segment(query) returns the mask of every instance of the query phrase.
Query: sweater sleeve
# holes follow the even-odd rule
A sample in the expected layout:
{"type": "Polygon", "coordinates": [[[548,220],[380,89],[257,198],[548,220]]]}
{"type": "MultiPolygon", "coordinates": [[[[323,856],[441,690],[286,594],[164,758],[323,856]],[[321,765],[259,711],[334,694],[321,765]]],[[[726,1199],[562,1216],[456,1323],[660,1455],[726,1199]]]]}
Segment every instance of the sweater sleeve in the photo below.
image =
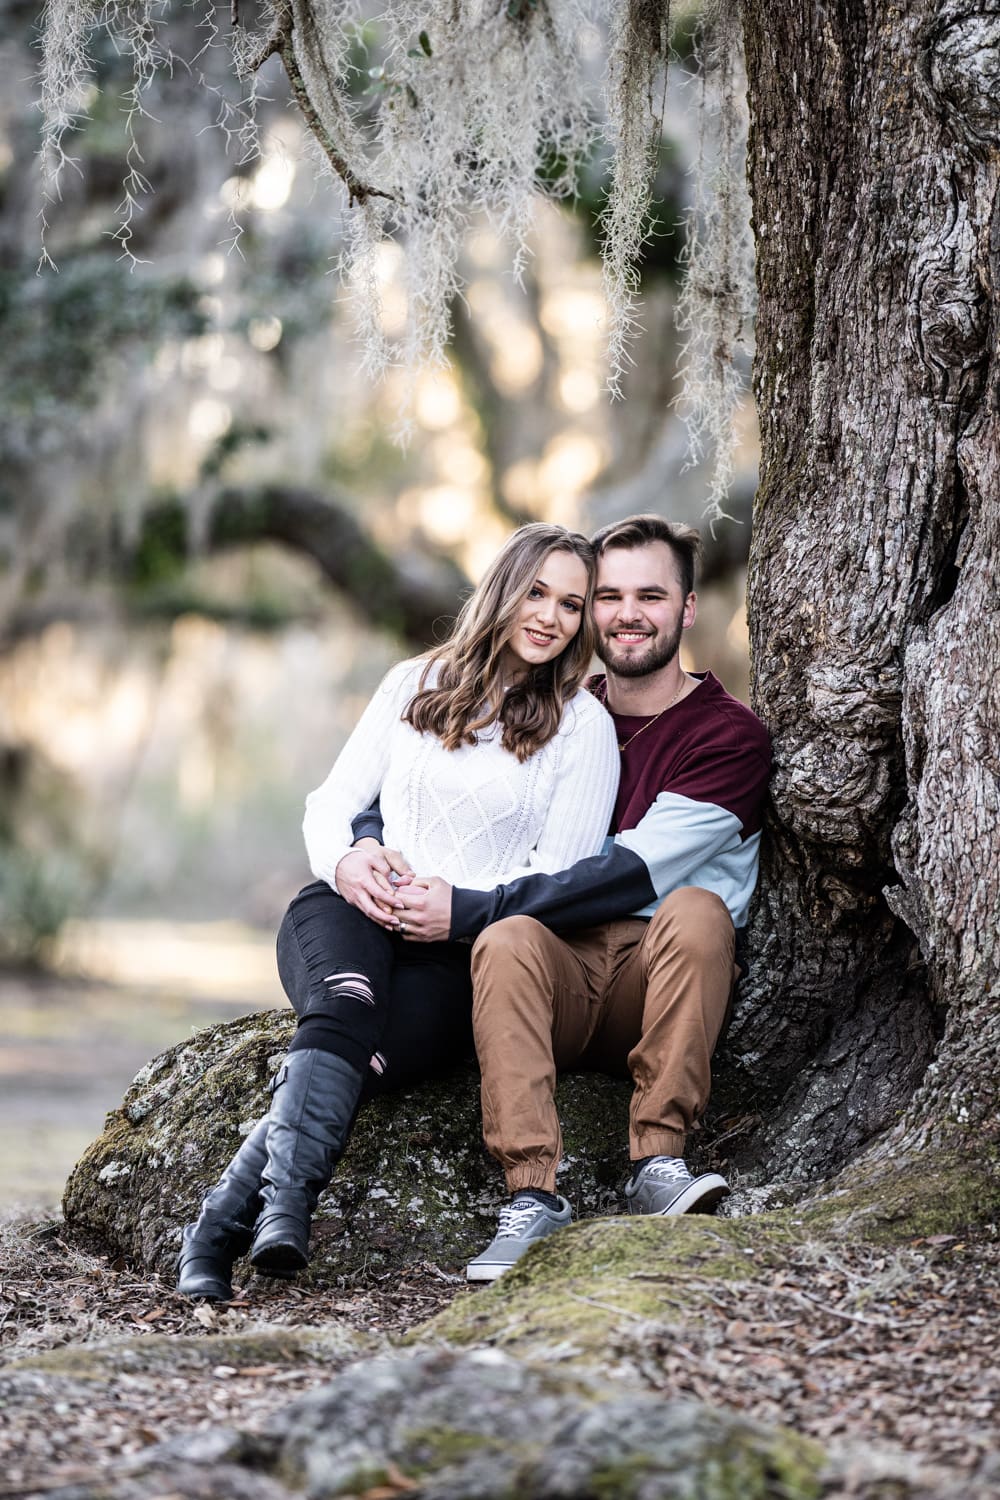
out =
{"type": "Polygon", "coordinates": [[[655,891],[648,868],[643,859],[610,838],[604,851],[554,873],[534,873],[484,891],[458,887],[453,888],[450,939],[472,938],[493,923],[514,915],[530,915],[555,930],[594,926],[633,914],[654,899],[655,891]]]}
{"type": "Polygon", "coordinates": [[[410,660],[399,664],[386,675],[342,749],[325,781],[307,796],[303,830],[310,867],[314,875],[336,889],[334,870],[353,844],[351,818],[359,807],[366,807],[379,792],[387,770],[393,731],[417,686],[421,663],[410,660]]]}
{"type": "Polygon", "coordinates": [[[541,832],[525,863],[506,871],[501,878],[505,883],[541,872],[550,874],[599,851],[607,835],[618,790],[620,759],[613,722],[609,714],[588,694],[582,696],[567,709],[567,722],[560,731],[563,740],[554,791],[547,807],[541,832]]]}

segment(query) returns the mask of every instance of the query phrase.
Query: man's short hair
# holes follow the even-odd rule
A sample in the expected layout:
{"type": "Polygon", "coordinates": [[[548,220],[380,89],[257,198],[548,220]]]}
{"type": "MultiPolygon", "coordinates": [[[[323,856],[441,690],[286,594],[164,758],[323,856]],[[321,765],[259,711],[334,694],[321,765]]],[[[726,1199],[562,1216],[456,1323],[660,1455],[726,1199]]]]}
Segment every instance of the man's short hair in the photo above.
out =
{"type": "Polygon", "coordinates": [[[656,514],[639,514],[610,524],[598,530],[591,539],[598,562],[605,551],[613,549],[631,550],[656,542],[662,542],[671,549],[677,560],[684,598],[694,590],[696,565],[702,554],[701,538],[697,530],[682,523],[670,521],[656,514]]]}

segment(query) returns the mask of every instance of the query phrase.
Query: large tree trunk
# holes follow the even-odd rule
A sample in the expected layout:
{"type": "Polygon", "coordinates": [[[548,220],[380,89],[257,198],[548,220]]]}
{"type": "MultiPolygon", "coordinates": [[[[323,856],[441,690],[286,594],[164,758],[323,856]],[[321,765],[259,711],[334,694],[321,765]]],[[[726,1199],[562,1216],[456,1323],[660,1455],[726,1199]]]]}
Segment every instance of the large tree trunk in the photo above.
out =
{"type": "Polygon", "coordinates": [[[745,1156],[772,1176],[815,1177],[838,1167],[899,1117],[893,1149],[935,1133],[960,1141],[996,1128],[1000,1032],[997,998],[1000,913],[1000,546],[1000,12],[931,0],[881,0],[820,6],[742,0],[751,118],[749,168],[757,243],[760,308],[755,384],[764,452],[750,568],[754,704],[773,731],[776,755],[769,846],[754,923],[757,963],[729,1042],[729,1060],[756,1090],[764,1124],[745,1156]]]}

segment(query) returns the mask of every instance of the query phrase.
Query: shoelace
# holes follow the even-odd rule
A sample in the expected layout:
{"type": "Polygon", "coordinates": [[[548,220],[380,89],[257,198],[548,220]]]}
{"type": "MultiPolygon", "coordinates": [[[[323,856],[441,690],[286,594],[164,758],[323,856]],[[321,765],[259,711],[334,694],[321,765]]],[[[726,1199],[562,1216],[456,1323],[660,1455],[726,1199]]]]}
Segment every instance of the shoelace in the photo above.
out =
{"type": "Polygon", "coordinates": [[[539,1202],[531,1202],[519,1208],[509,1204],[500,1210],[498,1232],[496,1238],[519,1237],[533,1219],[545,1210],[545,1206],[539,1202]]]}
{"type": "Polygon", "coordinates": [[[689,1178],[690,1174],[683,1159],[664,1158],[649,1163],[645,1171],[650,1175],[668,1181],[683,1181],[689,1178]]]}

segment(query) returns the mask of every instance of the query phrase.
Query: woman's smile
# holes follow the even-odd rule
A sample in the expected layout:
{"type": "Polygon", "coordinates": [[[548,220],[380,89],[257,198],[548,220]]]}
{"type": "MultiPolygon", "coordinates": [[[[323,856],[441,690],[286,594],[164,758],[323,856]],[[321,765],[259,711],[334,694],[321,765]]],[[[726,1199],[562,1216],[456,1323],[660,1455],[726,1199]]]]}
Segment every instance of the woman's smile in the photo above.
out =
{"type": "Polygon", "coordinates": [[[542,571],[529,589],[514,620],[504,654],[507,672],[514,677],[523,674],[526,667],[537,666],[560,655],[579,631],[587,590],[587,574],[583,562],[572,553],[553,551],[543,560],[542,571]]]}

